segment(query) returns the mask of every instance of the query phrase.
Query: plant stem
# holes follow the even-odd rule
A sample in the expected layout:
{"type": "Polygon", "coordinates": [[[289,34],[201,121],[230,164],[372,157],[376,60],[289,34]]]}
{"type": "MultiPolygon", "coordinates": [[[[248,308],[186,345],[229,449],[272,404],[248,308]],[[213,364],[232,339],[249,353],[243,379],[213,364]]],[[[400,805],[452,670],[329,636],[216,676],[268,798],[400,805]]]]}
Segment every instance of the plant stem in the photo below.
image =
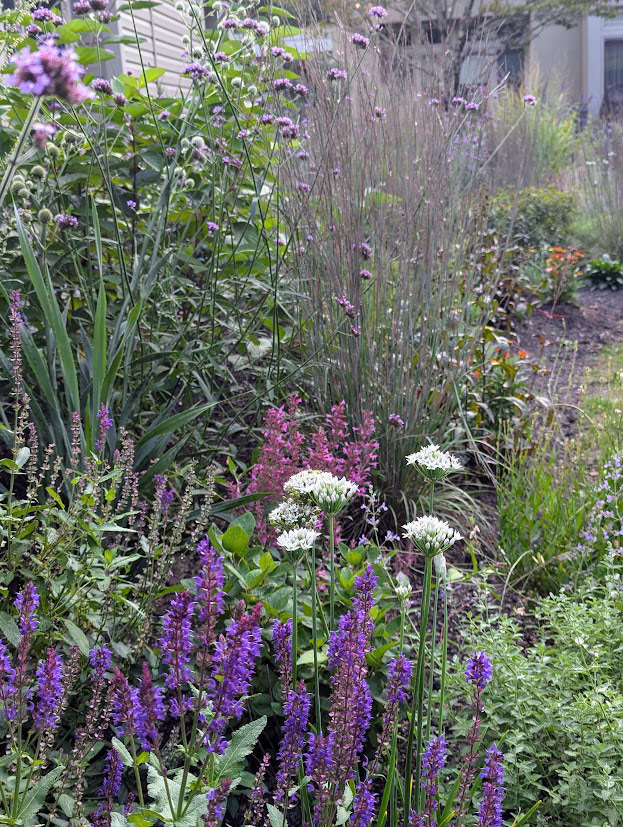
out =
{"type": "Polygon", "coordinates": [[[28,137],[32,124],[38,113],[42,101],[41,97],[35,97],[32,104],[17,140],[14,151],[7,163],[6,169],[0,185],[0,207],[2,207],[12,180],[17,169],[24,144],[28,137]]]}
{"type": "Polygon", "coordinates": [[[433,695],[433,683],[435,659],[436,634],[439,594],[439,578],[437,574],[435,576],[435,593],[432,624],[432,631],[429,678],[428,685],[427,719],[426,734],[425,739],[427,743],[430,739],[432,722],[432,711],[433,705],[432,701],[433,695]]]}
{"type": "Polygon", "coordinates": [[[292,682],[293,691],[296,691],[297,675],[297,651],[298,647],[297,634],[297,625],[298,621],[297,610],[297,561],[295,555],[292,562],[292,624],[292,682]]]}
{"type": "Polygon", "coordinates": [[[442,653],[442,661],[440,685],[439,706],[439,734],[443,735],[443,724],[445,697],[445,688],[447,665],[448,624],[448,619],[447,612],[448,608],[447,593],[447,576],[444,571],[443,580],[443,630],[442,653]]]}
{"type": "MultiPolygon", "coordinates": [[[[405,772],[405,823],[408,823],[413,796],[412,770],[414,736],[417,731],[415,775],[417,786],[420,778],[423,719],[423,703],[425,668],[426,635],[428,624],[429,605],[430,601],[433,562],[431,557],[426,557],[422,600],[418,649],[409,732],[408,736],[405,772]]],[[[416,812],[420,812],[419,786],[416,798],[416,812]]]]}
{"type": "Polygon", "coordinates": [[[312,637],[314,668],[315,713],[317,731],[320,732],[322,728],[321,717],[318,660],[317,643],[318,639],[317,620],[317,591],[316,568],[316,557],[315,544],[312,545],[311,578],[312,616],[312,637]]]}
{"type": "Polygon", "coordinates": [[[329,619],[329,627],[330,631],[334,631],[335,627],[334,623],[335,619],[335,548],[334,525],[334,514],[328,515],[328,523],[330,550],[330,596],[329,619]]]}

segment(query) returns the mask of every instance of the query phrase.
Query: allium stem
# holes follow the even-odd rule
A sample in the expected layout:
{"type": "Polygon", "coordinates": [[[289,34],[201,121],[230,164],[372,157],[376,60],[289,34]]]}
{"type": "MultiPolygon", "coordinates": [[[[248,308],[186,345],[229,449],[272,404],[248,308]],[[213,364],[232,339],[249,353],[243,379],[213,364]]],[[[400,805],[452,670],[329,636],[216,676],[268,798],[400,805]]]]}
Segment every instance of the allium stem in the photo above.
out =
{"type": "Polygon", "coordinates": [[[329,514],[328,519],[328,523],[330,550],[330,612],[329,623],[330,631],[335,631],[335,547],[334,524],[334,514],[329,514]]]}
{"type": "Polygon", "coordinates": [[[24,144],[28,137],[33,123],[39,111],[42,101],[41,97],[35,96],[33,100],[31,107],[24,123],[20,134],[17,139],[14,151],[7,163],[6,169],[0,185],[0,208],[2,207],[12,180],[19,164],[20,158],[24,144]]]}
{"type": "MultiPolygon", "coordinates": [[[[435,578],[435,594],[433,607],[432,628],[432,634],[430,656],[430,661],[431,667],[429,671],[428,689],[427,720],[425,740],[428,744],[431,736],[432,720],[433,705],[432,701],[433,697],[433,683],[435,659],[436,637],[440,578],[436,573],[435,578]]],[[[442,731],[439,731],[440,736],[442,731]]]]}
{"type": "Polygon", "coordinates": [[[445,700],[445,688],[447,668],[448,634],[448,610],[447,587],[447,575],[444,570],[442,583],[443,593],[443,629],[442,652],[442,659],[439,698],[439,713],[438,730],[440,735],[443,735],[443,724],[445,700]]]}
{"type": "Polygon", "coordinates": [[[318,638],[317,617],[317,608],[316,553],[315,544],[312,546],[311,565],[312,621],[312,636],[314,671],[314,686],[315,704],[316,728],[317,732],[322,732],[322,727],[320,701],[320,692],[317,645],[318,638]]]}
{"type": "Polygon", "coordinates": [[[297,654],[298,644],[297,627],[298,619],[297,604],[298,600],[297,593],[297,560],[295,555],[293,555],[292,570],[292,683],[293,691],[297,687],[297,654]]]}
{"type": "Polygon", "coordinates": [[[417,813],[421,812],[421,797],[419,787],[419,781],[421,769],[423,734],[423,714],[426,638],[431,590],[433,561],[431,557],[426,557],[421,610],[418,650],[409,732],[408,736],[405,772],[405,823],[407,822],[412,808],[413,794],[413,787],[412,770],[414,737],[417,732],[416,745],[415,777],[417,791],[414,809],[417,813]]]}

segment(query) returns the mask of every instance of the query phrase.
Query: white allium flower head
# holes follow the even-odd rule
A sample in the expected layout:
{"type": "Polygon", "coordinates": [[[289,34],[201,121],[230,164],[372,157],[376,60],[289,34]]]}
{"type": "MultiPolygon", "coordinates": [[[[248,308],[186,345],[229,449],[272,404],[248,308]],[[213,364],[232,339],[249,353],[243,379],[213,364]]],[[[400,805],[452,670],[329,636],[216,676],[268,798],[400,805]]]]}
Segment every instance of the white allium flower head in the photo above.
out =
{"type": "Polygon", "coordinates": [[[434,557],[443,553],[459,540],[462,539],[460,534],[450,527],[448,523],[433,516],[423,516],[403,526],[404,532],[403,536],[411,541],[418,550],[427,557],[434,557]]]}
{"type": "Polygon", "coordinates": [[[412,593],[412,587],[408,577],[404,573],[400,572],[397,576],[395,590],[396,594],[401,601],[406,601],[412,593]]]}
{"type": "Polygon", "coordinates": [[[313,546],[320,533],[311,529],[303,528],[299,528],[284,532],[277,537],[277,543],[285,550],[290,552],[305,551],[310,550],[313,546]]]}
{"type": "Polygon", "coordinates": [[[320,516],[320,511],[316,506],[304,502],[291,499],[286,499],[270,512],[268,516],[269,523],[283,531],[290,531],[294,529],[303,528],[312,529],[316,524],[320,516]]]}
{"type": "Polygon", "coordinates": [[[358,488],[356,484],[343,477],[339,478],[329,472],[316,470],[304,470],[292,476],[284,486],[284,491],[292,496],[314,504],[327,514],[335,515],[343,509],[357,492],[358,488]]]}
{"type": "Polygon", "coordinates": [[[434,481],[443,479],[447,474],[457,471],[461,471],[463,467],[460,461],[453,455],[448,452],[441,451],[438,445],[431,444],[423,447],[413,454],[407,455],[406,460],[408,465],[413,465],[426,478],[434,481]]]}

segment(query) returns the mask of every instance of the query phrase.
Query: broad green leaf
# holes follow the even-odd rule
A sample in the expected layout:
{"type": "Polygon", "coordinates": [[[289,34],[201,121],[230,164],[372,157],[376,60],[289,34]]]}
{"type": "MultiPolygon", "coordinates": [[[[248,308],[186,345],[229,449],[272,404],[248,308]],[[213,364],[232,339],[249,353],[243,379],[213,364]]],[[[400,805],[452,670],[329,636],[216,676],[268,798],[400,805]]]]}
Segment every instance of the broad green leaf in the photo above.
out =
{"type": "MultiPolygon", "coordinates": [[[[305,652],[298,658],[297,663],[298,666],[310,665],[314,665],[314,650],[312,649],[305,652]]],[[[318,652],[317,661],[319,665],[325,663],[327,660],[327,654],[324,652],[318,652]]]]}
{"type": "Polygon", "coordinates": [[[244,760],[253,750],[267,723],[266,715],[241,727],[233,733],[229,744],[224,754],[215,759],[215,773],[217,779],[236,777],[244,768],[244,760]]]}
{"type": "Polygon", "coordinates": [[[56,767],[45,776],[38,781],[25,795],[18,816],[20,822],[24,825],[29,825],[39,822],[38,813],[44,803],[49,791],[64,770],[64,767],[56,767]]]}
{"type": "Polygon", "coordinates": [[[250,539],[249,535],[239,526],[235,525],[231,525],[226,530],[221,539],[223,547],[232,553],[242,557],[248,552],[250,539]]]}
{"type": "Polygon", "coordinates": [[[111,742],[113,746],[119,755],[124,766],[128,767],[132,767],[134,763],[132,757],[130,753],[124,745],[117,737],[113,737],[111,742]]]}
{"type": "Polygon", "coordinates": [[[89,642],[85,634],[70,619],[66,618],[63,621],[71,638],[77,646],[82,655],[88,656],[90,649],[89,642]]]}
{"type": "Polygon", "coordinates": [[[0,630],[4,636],[13,646],[18,647],[20,640],[20,634],[18,626],[13,617],[8,614],[4,611],[0,611],[0,630]]]}
{"type": "Polygon", "coordinates": [[[271,827],[284,827],[287,823],[283,813],[275,806],[271,804],[267,804],[267,809],[270,823],[271,827]]]}

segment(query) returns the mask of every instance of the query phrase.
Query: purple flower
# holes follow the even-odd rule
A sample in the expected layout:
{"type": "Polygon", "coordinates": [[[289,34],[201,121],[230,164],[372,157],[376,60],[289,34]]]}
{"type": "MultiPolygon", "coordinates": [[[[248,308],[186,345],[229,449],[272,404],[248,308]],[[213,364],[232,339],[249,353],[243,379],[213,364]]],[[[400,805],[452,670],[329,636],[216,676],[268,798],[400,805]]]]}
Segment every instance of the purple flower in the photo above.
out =
{"type": "Polygon", "coordinates": [[[453,104],[462,105],[466,105],[467,103],[466,99],[460,96],[456,96],[452,98],[452,102],[453,104]]]}
{"type": "Polygon", "coordinates": [[[477,690],[481,692],[492,678],[492,666],[491,662],[486,656],[483,650],[480,653],[474,652],[474,655],[468,659],[465,671],[466,682],[474,684],[477,690]]]}
{"type": "Polygon", "coordinates": [[[204,79],[209,74],[209,70],[205,67],[198,63],[191,63],[186,66],[181,74],[188,75],[197,81],[204,79]]]}
{"type": "Polygon", "coordinates": [[[350,827],[368,827],[371,823],[373,819],[376,805],[376,796],[371,792],[372,777],[368,774],[364,781],[360,782],[356,789],[355,795],[353,800],[351,817],[349,823],[350,827]]]}
{"type": "Polygon", "coordinates": [[[35,613],[40,604],[40,599],[35,586],[32,582],[28,582],[23,589],[18,593],[14,603],[19,612],[18,624],[22,638],[30,638],[37,628],[38,623],[35,617],[35,613]]]}
{"type": "Polygon", "coordinates": [[[232,18],[227,18],[229,19],[224,20],[222,24],[222,28],[228,30],[226,29],[232,30],[238,28],[238,21],[232,18]]]}
{"type": "Polygon", "coordinates": [[[370,258],[372,254],[372,247],[368,243],[364,242],[360,242],[357,244],[353,244],[352,249],[359,252],[364,260],[366,260],[370,258]]]}
{"type": "Polygon", "coordinates": [[[210,234],[212,234],[219,231],[219,226],[217,223],[210,221],[209,220],[206,224],[207,229],[210,234]]]}
{"type": "Polygon", "coordinates": [[[59,723],[59,711],[63,690],[63,660],[54,648],[49,648],[47,655],[47,660],[39,662],[36,673],[38,683],[37,698],[34,717],[36,728],[41,731],[54,731],[59,723]]]}
{"type": "Polygon", "coordinates": [[[111,666],[111,653],[106,645],[102,645],[101,647],[91,650],[89,654],[90,663],[95,673],[94,680],[100,678],[111,666]]]}
{"type": "Polygon", "coordinates": [[[199,608],[199,615],[198,620],[201,625],[198,631],[198,639],[205,649],[214,642],[214,629],[219,617],[224,611],[224,558],[218,554],[206,537],[197,545],[197,552],[201,558],[202,571],[195,579],[197,594],[197,604],[199,608]]]}
{"type": "Polygon", "coordinates": [[[318,823],[321,813],[331,796],[330,781],[334,773],[335,763],[333,756],[335,736],[330,732],[327,737],[320,733],[315,736],[312,732],[309,736],[308,752],[305,763],[305,772],[310,778],[309,790],[315,794],[316,804],[314,811],[314,824],[318,823]]]}
{"type": "Polygon", "coordinates": [[[33,23],[26,26],[26,32],[27,36],[31,37],[35,37],[41,33],[42,29],[37,25],[33,23]]]}
{"type": "Polygon", "coordinates": [[[360,33],[356,33],[350,37],[350,42],[358,48],[365,49],[369,46],[369,39],[360,33]]]}
{"type": "Polygon", "coordinates": [[[97,417],[99,421],[99,437],[95,442],[97,450],[103,450],[106,443],[107,435],[109,430],[113,424],[108,407],[102,403],[98,412],[97,417]]]}
{"type": "Polygon", "coordinates": [[[170,111],[165,109],[158,113],[157,118],[160,121],[165,121],[169,119],[170,115],[170,111]]]}
{"type": "Polygon", "coordinates": [[[394,731],[399,704],[406,702],[408,696],[409,686],[413,668],[413,664],[402,654],[390,662],[388,670],[388,678],[387,701],[383,711],[382,728],[379,738],[379,751],[385,750],[389,745],[394,731]]]}
{"type": "Polygon", "coordinates": [[[279,78],[273,81],[273,88],[277,91],[282,91],[287,89],[291,89],[293,86],[292,82],[286,78],[279,78]]]}
{"type": "Polygon", "coordinates": [[[260,121],[261,124],[269,124],[273,123],[275,119],[274,115],[270,113],[266,113],[261,116],[260,121]]]}
{"type": "Polygon", "coordinates": [[[221,51],[214,53],[214,59],[221,62],[227,62],[231,59],[230,58],[227,54],[221,51]]]}
{"type": "Polygon", "coordinates": [[[385,120],[386,116],[386,111],[384,108],[376,106],[374,111],[374,115],[375,119],[380,120],[385,120]]]}
{"type": "Polygon", "coordinates": [[[372,274],[369,270],[363,269],[359,272],[360,279],[361,278],[365,280],[368,280],[372,278],[372,274]]]}
{"type": "Polygon", "coordinates": [[[285,698],[289,692],[292,673],[292,620],[290,619],[283,623],[276,619],[273,628],[273,646],[275,659],[278,664],[282,690],[282,696],[285,698]]]}
{"type": "Polygon", "coordinates": [[[248,693],[255,668],[255,660],[259,657],[261,642],[259,619],[262,609],[261,604],[257,604],[251,614],[232,620],[225,634],[221,635],[216,645],[213,661],[212,677],[209,682],[211,693],[213,717],[209,727],[211,735],[207,735],[207,743],[211,751],[222,752],[226,745],[222,736],[229,719],[238,719],[244,710],[242,700],[248,693]]]}
{"type": "Polygon", "coordinates": [[[479,109],[479,105],[475,102],[471,101],[473,102],[468,102],[465,106],[466,110],[471,111],[476,111],[479,109]]]}
{"type": "Polygon", "coordinates": [[[65,230],[70,228],[75,229],[78,227],[78,220],[75,216],[71,216],[67,214],[59,214],[55,217],[55,221],[59,230],[65,230]]]}
{"type": "Polygon", "coordinates": [[[91,87],[97,92],[101,94],[108,95],[112,95],[113,91],[112,85],[107,79],[103,78],[95,78],[92,82],[91,87]]]}
{"type": "Polygon", "coordinates": [[[168,147],[166,148],[165,149],[165,155],[170,158],[171,158],[175,157],[176,153],[176,149],[173,147],[168,147]]]}
{"type": "Polygon", "coordinates": [[[138,206],[136,201],[135,201],[131,199],[127,200],[126,204],[129,209],[134,212],[136,211],[138,206]]]}
{"type": "Polygon", "coordinates": [[[113,703],[113,710],[112,719],[117,731],[118,738],[123,734],[132,736],[138,731],[137,708],[139,710],[138,691],[130,687],[127,679],[119,669],[115,667],[112,683],[113,703]]]}
{"type": "Polygon", "coordinates": [[[142,676],[138,691],[134,697],[135,703],[134,716],[141,745],[144,750],[152,749],[158,738],[156,722],[165,720],[166,712],[162,696],[162,690],[153,684],[151,672],[147,663],[143,661],[142,676]]]}
{"type": "Polygon", "coordinates": [[[348,76],[347,71],[343,70],[336,67],[331,67],[328,72],[328,78],[333,81],[336,81],[342,79],[346,80],[348,76]]]}
{"type": "Polygon", "coordinates": [[[388,15],[387,11],[384,7],[380,6],[374,6],[369,9],[368,14],[372,17],[379,19],[383,19],[388,15]]]}
{"type": "Polygon", "coordinates": [[[299,83],[294,85],[293,90],[295,93],[301,95],[305,96],[309,93],[308,87],[301,83],[299,83]]]}
{"type": "Polygon", "coordinates": [[[225,805],[232,782],[228,779],[223,779],[217,788],[211,790],[205,795],[209,802],[206,812],[202,817],[202,822],[205,827],[217,827],[220,823],[222,819],[225,805]]]}
{"type": "Polygon", "coordinates": [[[430,106],[436,106],[440,104],[440,100],[436,98],[430,98],[428,102],[430,106]]]}
{"type": "Polygon", "coordinates": [[[33,12],[32,16],[34,20],[41,22],[47,22],[52,20],[55,16],[50,10],[44,7],[40,7],[33,12]]]}
{"type": "Polygon", "coordinates": [[[76,0],[72,6],[74,14],[78,16],[89,13],[91,9],[90,3],[86,0],[76,0]]]}
{"type": "Polygon", "coordinates": [[[428,796],[432,797],[436,795],[438,775],[445,765],[446,755],[446,743],[444,737],[432,737],[422,755],[422,763],[420,784],[428,796]]]}
{"type": "Polygon", "coordinates": [[[394,427],[399,428],[404,427],[405,423],[403,419],[396,413],[389,414],[388,420],[389,424],[394,427]]]}
{"type": "Polygon", "coordinates": [[[535,96],[530,94],[528,94],[523,96],[523,101],[528,105],[533,106],[537,104],[537,100],[535,96]]]}
{"type": "Polygon", "coordinates": [[[4,641],[0,640],[0,700],[2,701],[3,713],[8,720],[12,720],[15,715],[15,710],[13,705],[11,699],[16,693],[15,681],[16,673],[11,664],[4,641]]]}
{"type": "Polygon", "coordinates": [[[504,775],[503,756],[495,744],[487,751],[486,763],[480,775],[483,780],[483,797],[479,809],[478,827],[502,827],[502,804],[504,797],[504,775]]]}
{"type": "Polygon", "coordinates": [[[305,193],[309,193],[311,190],[311,185],[306,182],[298,182],[297,185],[297,189],[302,192],[305,193]]]}
{"type": "Polygon", "coordinates": [[[33,123],[33,143],[37,148],[41,150],[45,149],[48,139],[54,136],[56,129],[55,125],[51,124],[46,124],[39,122],[33,123]]]}
{"type": "Polygon", "coordinates": [[[99,802],[96,810],[90,817],[93,827],[107,827],[111,822],[111,815],[119,793],[121,786],[123,767],[120,756],[114,748],[107,752],[105,762],[104,779],[102,785],[98,791],[99,802]]]}
{"type": "Polygon", "coordinates": [[[191,635],[191,621],[195,606],[193,595],[188,591],[184,591],[177,594],[171,599],[169,611],[164,617],[162,627],[162,635],[159,643],[162,655],[162,660],[169,668],[165,678],[165,684],[171,690],[181,689],[190,678],[191,674],[188,666],[192,646],[191,635]]]}
{"type": "Polygon", "coordinates": [[[280,802],[286,798],[292,780],[296,774],[305,742],[309,712],[311,700],[311,695],[306,691],[304,682],[302,680],[295,690],[290,691],[288,698],[284,705],[285,722],[283,728],[283,734],[278,754],[279,768],[277,772],[275,801],[280,802]]]}
{"type": "Polygon", "coordinates": [[[120,107],[124,107],[127,103],[127,99],[123,93],[117,93],[113,95],[113,100],[116,106],[120,107]]]}
{"type": "Polygon", "coordinates": [[[53,96],[72,104],[78,104],[91,97],[93,93],[79,82],[85,72],[76,61],[78,56],[71,50],[62,50],[50,45],[44,45],[35,53],[26,48],[14,55],[15,71],[6,80],[6,84],[17,87],[23,94],[31,94],[37,97],[53,96]]]}

